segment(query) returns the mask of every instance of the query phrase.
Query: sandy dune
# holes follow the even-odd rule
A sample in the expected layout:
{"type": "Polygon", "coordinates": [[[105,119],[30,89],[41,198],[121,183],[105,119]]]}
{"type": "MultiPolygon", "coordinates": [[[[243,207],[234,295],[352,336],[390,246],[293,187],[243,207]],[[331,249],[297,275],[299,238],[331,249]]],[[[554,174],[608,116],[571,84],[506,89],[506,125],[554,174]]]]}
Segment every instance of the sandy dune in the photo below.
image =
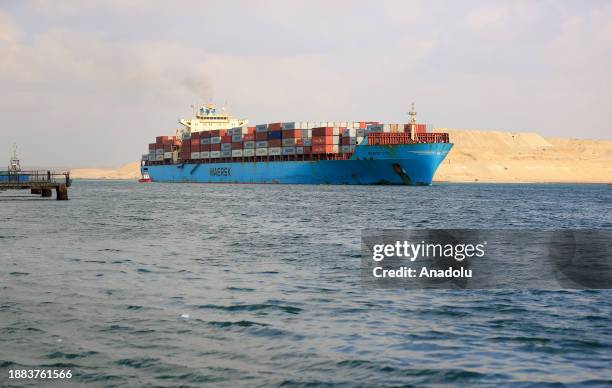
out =
{"type": "MultiPolygon", "coordinates": [[[[612,141],[571,139],[563,138],[545,138],[535,133],[519,133],[492,131],[467,130],[440,128],[438,132],[450,132],[451,141],[456,145],[435,174],[435,181],[466,182],[530,182],[603,183],[612,183],[612,141]]],[[[76,178],[103,179],[139,179],[139,162],[127,164],[117,169],[101,169],[89,168],[71,170],[71,177],[76,178]]]]}
{"type": "Polygon", "coordinates": [[[456,145],[436,173],[435,180],[440,181],[465,182],[531,182],[608,183],[612,182],[612,141],[572,139],[562,138],[545,138],[535,133],[518,133],[491,131],[464,130],[441,128],[438,132],[449,132],[451,141],[456,145]]]}

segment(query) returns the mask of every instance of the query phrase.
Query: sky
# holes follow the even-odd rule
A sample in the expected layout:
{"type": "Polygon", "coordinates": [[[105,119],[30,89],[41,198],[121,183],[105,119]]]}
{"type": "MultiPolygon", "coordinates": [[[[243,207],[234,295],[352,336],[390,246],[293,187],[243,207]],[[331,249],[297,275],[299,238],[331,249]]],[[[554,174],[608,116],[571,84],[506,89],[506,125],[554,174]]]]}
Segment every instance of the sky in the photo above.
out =
{"type": "Polygon", "coordinates": [[[416,103],[419,121],[439,127],[536,132],[544,136],[612,140],[612,32],[612,2],[595,0],[459,1],[215,1],[81,0],[37,1],[0,0],[0,159],[8,159],[15,142],[23,164],[43,166],[117,166],[138,160],[157,135],[172,135],[179,126],[177,119],[192,116],[191,104],[211,102],[227,107],[232,115],[257,123],[285,121],[360,121],[406,122],[411,101],[416,103]]]}

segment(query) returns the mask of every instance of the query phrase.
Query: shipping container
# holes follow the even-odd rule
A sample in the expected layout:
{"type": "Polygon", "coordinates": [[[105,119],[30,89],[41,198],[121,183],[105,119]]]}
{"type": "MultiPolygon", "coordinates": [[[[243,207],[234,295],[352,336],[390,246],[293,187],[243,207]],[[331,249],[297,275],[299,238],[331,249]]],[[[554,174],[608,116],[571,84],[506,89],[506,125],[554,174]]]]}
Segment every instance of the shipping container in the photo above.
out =
{"type": "Polygon", "coordinates": [[[210,140],[210,144],[217,144],[221,143],[222,139],[220,136],[215,136],[217,137],[211,137],[210,140]]]}
{"type": "Polygon", "coordinates": [[[164,152],[163,157],[163,159],[172,159],[172,152],[164,152]]]}
{"type": "MultiPolygon", "coordinates": [[[[232,148],[232,143],[221,143],[221,150],[223,151],[230,150],[231,152],[232,148]]],[[[240,148],[242,148],[241,146],[240,148]]]]}
{"type": "Polygon", "coordinates": [[[255,135],[255,140],[268,140],[268,133],[267,131],[265,132],[257,132],[255,135]]]}
{"type": "Polygon", "coordinates": [[[255,139],[255,134],[247,134],[243,135],[243,141],[254,141],[255,139]]]}
{"type": "Polygon", "coordinates": [[[234,157],[242,157],[243,155],[243,150],[241,149],[233,149],[231,152],[231,156],[234,157]]]}
{"type": "Polygon", "coordinates": [[[312,135],[313,137],[318,136],[323,136],[340,135],[341,131],[339,127],[318,127],[313,129],[312,130],[312,135]]]}
{"type": "Polygon", "coordinates": [[[243,149],[254,149],[255,147],[255,141],[244,141],[243,144],[243,149]]]}
{"type": "Polygon", "coordinates": [[[268,146],[268,141],[257,141],[256,144],[256,148],[267,148],[268,146]]]}
{"type": "Polygon", "coordinates": [[[231,141],[234,142],[242,142],[243,140],[243,135],[241,134],[236,134],[231,136],[231,141]]]}
{"type": "Polygon", "coordinates": [[[239,149],[243,149],[243,142],[239,141],[241,142],[232,142],[231,145],[231,149],[234,150],[239,149]]]}
{"type": "Polygon", "coordinates": [[[296,139],[294,138],[283,138],[282,141],[282,146],[288,147],[295,146],[296,144],[296,139]]]}
{"type": "Polygon", "coordinates": [[[192,152],[191,155],[191,159],[200,159],[200,152],[192,152]]]}
{"type": "Polygon", "coordinates": [[[293,122],[285,122],[287,123],[282,123],[282,129],[285,130],[292,130],[296,128],[295,124],[297,123],[293,122]]]}
{"type": "Polygon", "coordinates": [[[221,151],[221,145],[220,143],[216,143],[214,144],[210,144],[210,149],[211,153],[213,151],[221,151]]]}
{"type": "Polygon", "coordinates": [[[281,147],[269,147],[268,150],[268,155],[271,156],[277,156],[281,155],[281,147]]]}
{"type": "Polygon", "coordinates": [[[210,152],[206,151],[207,152],[202,152],[201,150],[200,154],[200,158],[203,159],[209,159],[210,157],[210,152]]]}
{"type": "Polygon", "coordinates": [[[225,135],[227,136],[222,136],[221,139],[221,143],[231,143],[232,141],[232,136],[231,136],[225,135]]]}
{"type": "Polygon", "coordinates": [[[323,145],[327,144],[331,145],[336,144],[336,146],[339,142],[339,136],[313,136],[312,139],[312,145],[323,145]]]}
{"type": "Polygon", "coordinates": [[[272,140],[268,140],[268,147],[281,147],[282,145],[282,141],[279,139],[274,139],[272,140]]]}
{"type": "Polygon", "coordinates": [[[221,152],[219,151],[212,151],[211,149],[210,153],[210,157],[211,159],[214,158],[220,158],[221,156],[221,152]]]}
{"type": "Polygon", "coordinates": [[[168,143],[166,144],[164,144],[163,147],[164,152],[171,152],[172,150],[172,145],[168,143]]]}
{"type": "Polygon", "coordinates": [[[246,157],[250,157],[255,156],[255,149],[244,149],[243,152],[243,156],[246,157]]]}
{"type": "Polygon", "coordinates": [[[207,144],[202,145],[201,143],[200,148],[200,152],[210,151],[210,146],[211,145],[207,144]]]}
{"type": "Polygon", "coordinates": [[[315,145],[313,144],[311,152],[313,153],[311,154],[329,154],[338,153],[339,150],[338,145],[315,145]]]}
{"type": "Polygon", "coordinates": [[[256,125],[255,130],[256,128],[256,132],[266,132],[268,131],[268,127],[267,124],[258,124],[260,125],[256,125]]]}
{"type": "Polygon", "coordinates": [[[269,123],[268,126],[268,128],[270,131],[275,130],[281,130],[282,128],[282,123],[269,123]]]}
{"type": "Polygon", "coordinates": [[[278,130],[274,130],[276,131],[269,131],[268,134],[268,140],[271,140],[282,139],[282,131],[278,130]]]}
{"type": "Polygon", "coordinates": [[[221,157],[231,157],[232,155],[232,151],[231,149],[229,150],[222,150],[221,153],[221,157]]]}
{"type": "Polygon", "coordinates": [[[156,143],[149,143],[148,149],[151,150],[155,150],[156,148],[156,143]]]}
{"type": "Polygon", "coordinates": [[[303,139],[303,145],[306,146],[312,146],[312,138],[307,138],[303,139]]]}
{"type": "Polygon", "coordinates": [[[304,154],[304,147],[297,147],[295,148],[296,154],[304,154]]]}
{"type": "Polygon", "coordinates": [[[200,140],[200,144],[202,145],[206,145],[210,144],[210,140],[212,139],[209,138],[201,138],[200,140]]]}
{"type": "Polygon", "coordinates": [[[282,147],[282,155],[293,155],[297,152],[296,151],[295,147],[282,147]]]}
{"type": "Polygon", "coordinates": [[[255,151],[256,156],[267,156],[268,154],[268,148],[257,148],[255,151]]]}
{"type": "Polygon", "coordinates": [[[163,154],[161,155],[156,155],[156,161],[162,161],[164,160],[164,156],[163,154]]]}

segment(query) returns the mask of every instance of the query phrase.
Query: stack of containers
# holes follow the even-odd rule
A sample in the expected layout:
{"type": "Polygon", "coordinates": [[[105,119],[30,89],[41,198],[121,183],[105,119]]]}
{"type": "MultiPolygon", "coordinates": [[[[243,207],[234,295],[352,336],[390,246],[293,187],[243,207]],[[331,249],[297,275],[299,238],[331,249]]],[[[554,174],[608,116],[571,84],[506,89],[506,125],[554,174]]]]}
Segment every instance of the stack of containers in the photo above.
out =
{"type": "Polygon", "coordinates": [[[339,152],[339,140],[341,133],[340,127],[318,127],[312,129],[312,143],[311,154],[330,154],[339,152]]]}
{"type": "MultiPolygon", "coordinates": [[[[235,127],[228,130],[227,135],[231,137],[231,153],[229,156],[236,158],[239,157],[243,157],[243,138],[247,131],[247,127],[235,127]]],[[[227,157],[223,155],[223,147],[222,150],[222,157],[227,157]]]]}
{"type": "Polygon", "coordinates": [[[210,157],[210,131],[202,131],[204,132],[200,132],[200,159],[209,159],[210,157]]]}
{"type": "Polygon", "coordinates": [[[278,156],[282,154],[282,123],[272,123],[268,125],[268,156],[278,156]]]}
{"type": "Polygon", "coordinates": [[[255,126],[255,156],[268,156],[268,128],[267,124],[263,124],[255,126]]]}
{"type": "Polygon", "coordinates": [[[255,127],[247,127],[246,132],[243,136],[243,157],[251,157],[255,156],[256,143],[255,142],[255,127]]]}
{"type": "Polygon", "coordinates": [[[221,129],[219,130],[215,130],[209,131],[210,135],[210,159],[216,159],[221,158],[221,144],[223,139],[226,135],[227,130],[221,129]]]}
{"type": "Polygon", "coordinates": [[[190,155],[190,159],[194,160],[196,159],[200,159],[200,136],[201,132],[193,132],[192,134],[191,132],[190,147],[191,151],[190,155]]]}

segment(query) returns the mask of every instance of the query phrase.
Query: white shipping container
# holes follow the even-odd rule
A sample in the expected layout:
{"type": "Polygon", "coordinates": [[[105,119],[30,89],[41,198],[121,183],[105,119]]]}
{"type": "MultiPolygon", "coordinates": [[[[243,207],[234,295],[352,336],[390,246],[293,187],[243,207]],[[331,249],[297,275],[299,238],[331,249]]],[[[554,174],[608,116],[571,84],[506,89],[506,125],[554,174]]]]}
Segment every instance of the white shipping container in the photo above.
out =
{"type": "Polygon", "coordinates": [[[230,150],[230,152],[232,148],[232,144],[230,143],[222,143],[221,146],[221,150],[223,151],[230,150]]]}
{"type": "Polygon", "coordinates": [[[391,125],[389,124],[383,124],[383,132],[391,132],[391,125]]]}
{"type": "Polygon", "coordinates": [[[297,152],[296,151],[295,147],[282,147],[282,155],[293,155],[297,152]]]}
{"type": "Polygon", "coordinates": [[[156,155],[156,156],[155,160],[158,161],[162,161],[164,160],[164,156],[163,154],[161,155],[156,155]]]}
{"type": "Polygon", "coordinates": [[[206,145],[210,144],[210,138],[201,138],[200,141],[201,144],[206,145]]]}
{"type": "Polygon", "coordinates": [[[165,159],[172,159],[172,152],[164,152],[163,157],[165,159]]]}
{"type": "Polygon", "coordinates": [[[230,150],[222,150],[221,153],[221,157],[231,157],[232,155],[232,151],[230,150]]]}
{"type": "Polygon", "coordinates": [[[210,158],[220,158],[221,156],[221,152],[219,151],[210,151],[210,158]]]}
{"type": "Polygon", "coordinates": [[[296,128],[295,122],[285,122],[287,123],[282,123],[282,129],[285,130],[291,130],[296,128]]]}
{"type": "Polygon", "coordinates": [[[268,146],[268,141],[257,141],[256,144],[256,148],[267,148],[268,146]]]}
{"type": "Polygon", "coordinates": [[[191,155],[191,159],[200,159],[200,152],[192,152],[191,155]]]}
{"type": "Polygon", "coordinates": [[[210,140],[210,144],[217,144],[221,143],[221,137],[211,137],[210,140]]]}
{"type": "Polygon", "coordinates": [[[256,156],[267,156],[268,154],[268,148],[257,148],[255,151],[256,156]]]}
{"type": "Polygon", "coordinates": [[[255,147],[255,141],[244,141],[243,146],[244,149],[254,149],[255,147]]]}
{"type": "Polygon", "coordinates": [[[202,151],[201,153],[200,151],[200,158],[202,159],[206,159],[210,158],[210,152],[206,151],[202,151]]]}
{"type": "Polygon", "coordinates": [[[243,155],[243,150],[239,149],[241,150],[232,150],[231,152],[231,156],[234,157],[242,157],[243,155]]]}
{"type": "Polygon", "coordinates": [[[366,132],[367,131],[363,128],[357,128],[356,131],[356,135],[357,137],[361,137],[365,136],[366,132]]]}
{"type": "Polygon", "coordinates": [[[268,148],[268,155],[273,156],[281,155],[281,147],[272,147],[268,148]]]}
{"type": "Polygon", "coordinates": [[[162,155],[163,157],[164,151],[164,150],[160,148],[159,148],[155,150],[156,155],[162,155]]]}
{"type": "Polygon", "coordinates": [[[250,157],[255,156],[255,149],[244,149],[243,152],[243,156],[246,157],[250,157]]]}
{"type": "Polygon", "coordinates": [[[243,135],[247,133],[248,132],[247,127],[235,127],[228,130],[228,135],[234,136],[235,135],[243,135]]]}
{"type": "Polygon", "coordinates": [[[268,130],[267,124],[259,124],[261,125],[256,125],[256,132],[267,132],[268,130]]]}
{"type": "Polygon", "coordinates": [[[282,139],[282,144],[284,147],[288,147],[295,146],[296,142],[296,139],[292,138],[285,138],[287,139],[282,139]]]}
{"type": "Polygon", "coordinates": [[[304,152],[304,148],[302,147],[296,147],[296,154],[303,154],[304,152]]]}
{"type": "Polygon", "coordinates": [[[352,128],[346,128],[342,130],[342,135],[344,136],[348,136],[355,137],[356,135],[356,130],[352,128]]]}
{"type": "Polygon", "coordinates": [[[312,138],[306,138],[304,139],[303,140],[304,146],[312,146],[312,138]]]}

